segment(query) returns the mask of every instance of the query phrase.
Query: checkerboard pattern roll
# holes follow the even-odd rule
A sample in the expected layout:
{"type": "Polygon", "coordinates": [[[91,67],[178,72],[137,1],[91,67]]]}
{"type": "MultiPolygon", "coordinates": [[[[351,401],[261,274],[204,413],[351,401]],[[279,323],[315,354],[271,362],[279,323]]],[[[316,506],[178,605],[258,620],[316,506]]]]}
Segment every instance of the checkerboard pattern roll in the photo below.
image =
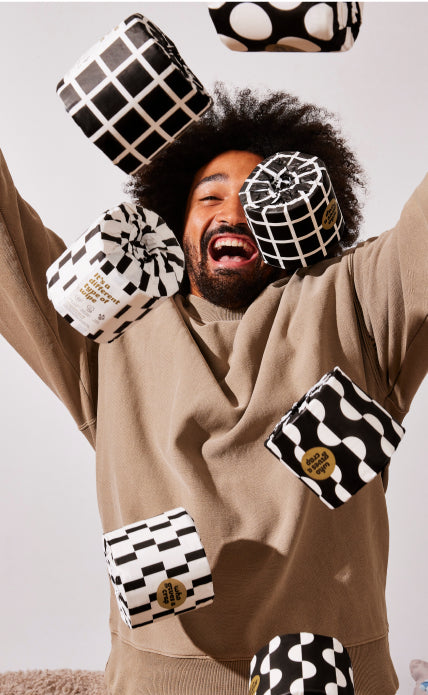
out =
{"type": "Polygon", "coordinates": [[[200,82],[183,61],[173,43],[156,25],[140,14],[133,14],[122,22],[83,56],[58,84],[57,93],[63,101],[67,111],[89,139],[96,145],[119,167],[127,174],[134,174],[140,167],[148,162],[209,108],[211,100],[200,82]]]}
{"type": "Polygon", "coordinates": [[[391,417],[385,409],[363,391],[336,366],[332,371],[327,374],[285,414],[265,443],[266,447],[291,471],[296,475],[331,509],[339,507],[384,469],[405,433],[403,427],[391,417]]]}
{"type": "Polygon", "coordinates": [[[184,613],[211,604],[214,598],[214,593],[211,572],[202,543],[192,519],[184,509],[180,507],[143,521],[137,522],[104,535],[104,550],[109,574],[115,593],[122,619],[131,628],[141,627],[163,618],[184,613]]]}
{"type": "Polygon", "coordinates": [[[269,157],[256,166],[244,183],[239,194],[249,227],[252,231],[264,261],[268,264],[285,269],[288,261],[297,262],[302,266],[308,266],[325,258],[330,247],[340,240],[344,225],[343,217],[335,195],[333,187],[324,163],[318,157],[298,152],[281,152],[269,157]]]}
{"type": "Polygon", "coordinates": [[[220,39],[229,49],[237,51],[300,52],[325,52],[350,50],[359,34],[362,18],[362,3],[354,2],[312,2],[308,1],[293,3],[261,2],[228,2],[210,4],[209,13],[220,39]]]}
{"type": "Polygon", "coordinates": [[[56,309],[74,328],[87,337],[97,342],[112,342],[161,302],[178,291],[184,272],[184,254],[178,242],[169,228],[156,213],[130,203],[123,203],[108,210],[51,265],[47,272],[47,293],[56,309]]]}
{"type": "Polygon", "coordinates": [[[349,655],[346,649],[336,638],[305,632],[289,634],[275,637],[253,657],[250,666],[250,686],[249,695],[313,695],[317,694],[334,695],[354,695],[353,671],[349,655]]]}

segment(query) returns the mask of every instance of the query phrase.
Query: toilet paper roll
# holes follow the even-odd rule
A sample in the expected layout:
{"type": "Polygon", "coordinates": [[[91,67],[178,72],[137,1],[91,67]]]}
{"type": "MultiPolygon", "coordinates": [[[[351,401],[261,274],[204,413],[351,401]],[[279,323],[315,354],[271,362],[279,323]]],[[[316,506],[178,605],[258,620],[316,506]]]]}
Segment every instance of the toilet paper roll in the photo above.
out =
{"type": "Polygon", "coordinates": [[[366,484],[375,478],[386,466],[404,434],[404,428],[378,403],[357,386],[338,366],[324,376],[283,416],[265,443],[266,447],[292,472],[296,475],[331,509],[339,507],[366,484]]]}
{"type": "Polygon", "coordinates": [[[122,22],[83,56],[70,70],[58,84],[57,92],[64,103],[66,110],[88,138],[96,145],[119,167],[128,174],[134,174],[140,167],[148,162],[209,108],[211,100],[198,79],[183,61],[174,44],[155,24],[140,14],[133,14],[122,22]]]}
{"type": "Polygon", "coordinates": [[[179,507],[143,521],[136,522],[117,530],[104,534],[104,550],[109,574],[115,593],[122,619],[131,628],[141,627],[163,618],[184,613],[211,604],[214,598],[214,592],[210,567],[202,544],[193,520],[183,508],[179,507]]]}
{"type": "Polygon", "coordinates": [[[355,2],[302,2],[298,3],[244,2],[217,2],[209,5],[209,11],[212,21],[221,41],[230,49],[235,51],[304,52],[320,52],[345,51],[351,48],[358,36],[361,24],[363,3],[355,2]]]}
{"type": "Polygon", "coordinates": [[[249,226],[252,231],[265,263],[285,269],[288,261],[299,262],[301,266],[308,266],[326,257],[329,248],[340,240],[344,224],[343,217],[334,192],[332,184],[324,163],[318,157],[294,151],[277,153],[258,164],[243,184],[239,195],[249,226]]]}
{"type": "Polygon", "coordinates": [[[319,635],[307,632],[299,632],[275,637],[254,656],[250,665],[250,686],[249,695],[330,695],[334,694],[354,695],[352,664],[346,648],[334,637],[319,635]]]}
{"type": "Polygon", "coordinates": [[[65,251],[47,270],[47,292],[58,313],[82,334],[97,342],[111,342],[161,302],[178,291],[184,272],[184,254],[178,242],[164,221],[156,213],[130,203],[123,203],[102,214],[86,232],[65,251]]]}

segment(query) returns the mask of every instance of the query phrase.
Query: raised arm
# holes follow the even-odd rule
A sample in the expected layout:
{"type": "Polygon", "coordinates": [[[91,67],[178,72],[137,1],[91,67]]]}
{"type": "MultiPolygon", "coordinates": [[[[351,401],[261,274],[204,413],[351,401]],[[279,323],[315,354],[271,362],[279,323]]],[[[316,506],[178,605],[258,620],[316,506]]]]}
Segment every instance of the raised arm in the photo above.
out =
{"type": "Polygon", "coordinates": [[[413,396],[428,370],[428,174],[406,204],[397,225],[391,230],[359,246],[349,257],[353,266],[356,294],[356,309],[361,318],[362,328],[368,338],[379,379],[397,413],[407,413],[413,396]]]}
{"type": "Polygon", "coordinates": [[[64,403],[91,444],[95,446],[97,371],[97,346],[83,337],[58,315],[47,297],[46,286],[46,269],[64,250],[65,244],[57,235],[45,228],[35,211],[21,198],[14,185],[3,156],[0,150],[0,332],[42,379],[64,403]]]}

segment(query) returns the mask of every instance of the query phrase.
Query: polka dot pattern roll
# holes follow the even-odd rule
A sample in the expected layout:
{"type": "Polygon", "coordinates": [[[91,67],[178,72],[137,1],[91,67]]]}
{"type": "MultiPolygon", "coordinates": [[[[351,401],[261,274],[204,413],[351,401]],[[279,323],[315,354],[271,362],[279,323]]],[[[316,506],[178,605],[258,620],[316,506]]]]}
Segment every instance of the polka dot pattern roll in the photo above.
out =
{"type": "Polygon", "coordinates": [[[253,657],[250,666],[250,682],[249,695],[316,695],[324,693],[326,695],[354,695],[353,670],[349,655],[346,649],[336,638],[307,632],[276,636],[253,657]]]}
{"type": "Polygon", "coordinates": [[[161,302],[178,291],[184,272],[184,254],[178,242],[164,221],[154,212],[130,203],[123,203],[108,210],[51,265],[47,272],[47,294],[58,312],[79,332],[97,342],[112,342],[161,302]]]}
{"type": "Polygon", "coordinates": [[[210,4],[209,10],[212,21],[221,41],[231,50],[240,51],[297,52],[336,52],[349,50],[353,45],[360,31],[363,3],[354,2],[224,2],[210,4]]]}
{"type": "Polygon", "coordinates": [[[267,158],[254,169],[244,183],[239,194],[249,227],[252,231],[264,261],[268,264],[286,269],[288,262],[298,263],[302,266],[308,266],[325,258],[330,247],[340,240],[344,224],[343,217],[335,195],[331,181],[324,163],[318,157],[298,152],[281,152],[267,158]]]}
{"type": "Polygon", "coordinates": [[[294,474],[331,509],[339,507],[371,481],[385,468],[404,434],[404,429],[384,408],[355,384],[338,366],[323,376],[281,419],[265,443],[266,447],[294,474]]]}
{"type": "Polygon", "coordinates": [[[108,156],[124,173],[133,174],[154,157],[209,108],[211,99],[197,78],[184,62],[171,40],[152,22],[140,14],[134,14],[123,21],[93,47],[78,61],[58,84],[57,91],[67,111],[88,138],[108,156]]]}

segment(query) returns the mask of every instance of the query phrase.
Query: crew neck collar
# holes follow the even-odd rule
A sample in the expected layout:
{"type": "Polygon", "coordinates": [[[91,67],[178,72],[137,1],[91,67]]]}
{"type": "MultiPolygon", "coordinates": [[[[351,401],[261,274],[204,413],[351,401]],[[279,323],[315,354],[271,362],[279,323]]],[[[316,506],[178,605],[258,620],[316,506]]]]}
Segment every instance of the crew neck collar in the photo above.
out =
{"type": "Polygon", "coordinates": [[[243,317],[246,309],[238,310],[229,309],[216,305],[201,297],[190,294],[185,297],[184,301],[193,311],[192,313],[197,314],[197,317],[204,322],[208,322],[224,320],[228,321],[239,320],[243,317]]]}

